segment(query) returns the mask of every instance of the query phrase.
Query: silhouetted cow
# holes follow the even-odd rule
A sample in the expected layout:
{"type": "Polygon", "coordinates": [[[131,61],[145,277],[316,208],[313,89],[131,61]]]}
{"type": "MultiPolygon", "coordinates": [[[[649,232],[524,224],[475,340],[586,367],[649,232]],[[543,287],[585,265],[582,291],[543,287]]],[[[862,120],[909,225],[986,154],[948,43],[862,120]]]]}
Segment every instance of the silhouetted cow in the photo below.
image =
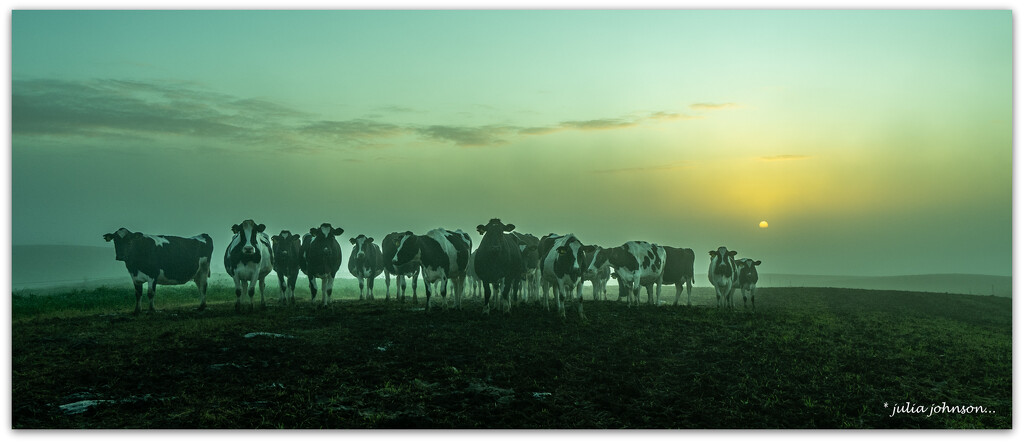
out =
{"type": "Polygon", "coordinates": [[[401,302],[405,302],[406,276],[412,276],[413,303],[417,303],[417,282],[420,271],[419,263],[407,263],[403,266],[398,268],[395,267],[394,259],[399,247],[401,239],[405,233],[393,232],[384,237],[382,244],[382,250],[386,288],[386,300],[390,300],[390,275],[396,276],[396,296],[401,302]]]}
{"type": "Polygon", "coordinates": [[[736,274],[737,278],[734,282],[734,288],[739,287],[743,296],[745,309],[747,294],[749,291],[752,310],[756,310],[754,299],[756,288],[756,284],[758,280],[758,274],[755,267],[761,264],[760,260],[755,261],[748,258],[744,258],[735,261],[737,270],[736,274]]]}
{"type": "Polygon", "coordinates": [[[708,276],[710,282],[715,287],[717,306],[722,307],[723,297],[725,297],[726,305],[731,308],[733,307],[731,296],[734,288],[734,283],[736,280],[737,269],[734,258],[738,251],[731,251],[727,248],[721,245],[717,250],[709,251],[710,261],[708,276]]]}
{"type": "Polygon", "coordinates": [[[394,268],[401,269],[416,264],[421,268],[425,285],[427,312],[431,309],[430,296],[439,290],[442,297],[442,306],[447,309],[447,284],[450,279],[453,283],[457,307],[461,308],[461,304],[466,274],[466,267],[469,261],[471,241],[468,235],[460,230],[454,231],[439,228],[430,231],[425,235],[416,235],[408,231],[400,237],[398,249],[393,260],[394,268]]]}
{"type": "Polygon", "coordinates": [[[585,319],[582,303],[582,277],[586,267],[586,260],[583,250],[584,246],[574,234],[562,235],[549,234],[540,240],[538,249],[541,260],[541,273],[542,297],[547,307],[547,291],[550,285],[555,287],[554,293],[559,315],[565,319],[565,301],[575,297],[580,318],[585,319]]]}
{"type": "MultiPolygon", "coordinates": [[[[687,306],[691,306],[690,297],[694,281],[694,267],[695,255],[692,249],[687,248],[683,249],[679,248],[665,246],[666,256],[666,263],[662,279],[662,283],[666,285],[675,285],[676,293],[674,305],[678,305],[679,301],[684,286],[685,284],[687,295],[687,306]]],[[[657,298],[660,305],[660,291],[657,298]]]]}
{"type": "Polygon", "coordinates": [[[627,295],[627,304],[634,302],[639,306],[639,288],[644,286],[647,290],[649,304],[653,304],[655,291],[653,287],[657,284],[657,290],[660,291],[666,255],[663,247],[643,241],[629,241],[618,247],[609,249],[609,264],[614,268],[619,285],[627,295]]]}
{"type": "Polygon", "coordinates": [[[303,271],[308,277],[311,296],[311,300],[315,301],[317,296],[316,279],[321,279],[322,291],[322,306],[327,307],[331,302],[334,281],[336,274],[341,267],[342,257],[341,247],[336,238],[344,232],[344,228],[335,228],[329,223],[322,223],[319,228],[311,228],[308,234],[303,235],[302,249],[303,253],[303,271]]]}
{"type": "Polygon", "coordinates": [[[359,287],[359,299],[364,301],[364,278],[366,281],[366,298],[373,300],[373,293],[374,279],[384,271],[383,255],[379,246],[373,243],[374,239],[361,234],[354,238],[350,238],[350,242],[353,246],[348,265],[349,272],[358,279],[359,287]]]}
{"type": "Polygon", "coordinates": [[[273,267],[279,281],[280,293],[280,302],[294,304],[294,291],[302,261],[301,246],[301,237],[286,230],[282,230],[280,234],[271,236],[272,251],[274,259],[273,267]]]}
{"type": "Polygon", "coordinates": [[[250,312],[253,308],[256,284],[258,281],[262,308],[266,306],[264,297],[265,285],[265,278],[271,271],[273,267],[273,255],[269,238],[264,232],[266,226],[262,224],[257,224],[249,218],[240,224],[233,225],[231,229],[234,235],[225,253],[224,264],[228,274],[233,278],[236,290],[236,311],[240,310],[241,306],[240,298],[243,293],[248,293],[250,300],[250,312]]]}
{"type": "Polygon", "coordinates": [[[194,280],[201,296],[199,310],[204,310],[206,302],[207,281],[210,275],[210,262],[213,250],[212,238],[205,233],[189,238],[161,235],[148,235],[138,232],[132,232],[122,227],[114,233],[103,235],[107,242],[113,241],[115,249],[115,260],[124,262],[133,282],[136,296],[135,316],[141,312],[142,285],[148,283],[149,312],[155,311],[154,304],[155,290],[156,284],[171,285],[183,284],[194,280]]]}
{"type": "Polygon", "coordinates": [[[493,289],[500,302],[505,302],[505,311],[510,312],[511,307],[510,292],[519,282],[525,272],[522,256],[515,237],[506,233],[515,230],[515,225],[502,223],[500,219],[494,218],[485,225],[478,225],[477,230],[483,237],[480,244],[475,261],[475,270],[484,285],[484,313],[490,313],[490,298],[493,289]]]}

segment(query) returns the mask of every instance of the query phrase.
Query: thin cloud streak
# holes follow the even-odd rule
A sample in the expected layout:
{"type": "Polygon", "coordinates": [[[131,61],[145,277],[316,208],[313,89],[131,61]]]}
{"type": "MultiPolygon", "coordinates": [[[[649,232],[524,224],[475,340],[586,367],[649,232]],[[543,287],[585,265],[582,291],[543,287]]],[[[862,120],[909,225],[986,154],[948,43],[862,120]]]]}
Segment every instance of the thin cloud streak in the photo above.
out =
{"type": "Polygon", "coordinates": [[[728,102],[730,103],[695,103],[690,105],[690,108],[694,110],[705,111],[713,111],[738,108],[741,106],[736,103],[728,102]]]}
{"type": "MultiPolygon", "coordinates": [[[[552,125],[527,127],[511,125],[416,125],[393,123],[371,118],[344,120],[318,120],[315,115],[262,99],[242,98],[206,91],[197,84],[106,79],[80,82],[42,79],[13,81],[12,86],[12,133],[19,136],[52,137],[86,137],[98,139],[131,140],[158,139],[169,135],[202,137],[208,141],[262,145],[268,149],[294,153],[313,152],[341,147],[359,148],[389,146],[384,140],[412,136],[467,147],[496,146],[506,144],[517,138],[541,136],[564,131],[603,131],[633,128],[643,124],[703,118],[679,113],[660,111],[629,117],[563,121],[552,125]]],[[[417,112],[410,108],[390,104],[376,109],[392,113],[417,112]]]]}
{"type": "Polygon", "coordinates": [[[764,156],[758,158],[762,161],[780,161],[797,160],[801,160],[811,158],[811,156],[807,155],[798,155],[786,154],[788,155],[764,156]]]}

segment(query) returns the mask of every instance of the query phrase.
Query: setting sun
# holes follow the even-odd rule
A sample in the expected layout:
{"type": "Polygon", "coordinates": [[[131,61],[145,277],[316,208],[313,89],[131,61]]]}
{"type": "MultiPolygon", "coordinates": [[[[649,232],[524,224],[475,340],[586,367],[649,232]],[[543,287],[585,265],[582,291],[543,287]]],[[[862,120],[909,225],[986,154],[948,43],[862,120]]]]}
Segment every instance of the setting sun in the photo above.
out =
{"type": "Polygon", "coordinates": [[[768,226],[768,225],[767,221],[762,221],[759,223],[759,227],[762,228],[767,228],[768,226]]]}

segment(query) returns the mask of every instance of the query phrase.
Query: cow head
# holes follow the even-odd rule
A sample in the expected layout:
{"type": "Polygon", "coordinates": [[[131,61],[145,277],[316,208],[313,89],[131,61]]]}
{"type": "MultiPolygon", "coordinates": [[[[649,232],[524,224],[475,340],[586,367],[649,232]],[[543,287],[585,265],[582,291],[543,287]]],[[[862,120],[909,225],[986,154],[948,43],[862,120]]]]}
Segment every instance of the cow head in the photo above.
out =
{"type": "MultiPolygon", "coordinates": [[[[513,231],[515,228],[515,224],[505,224],[499,220],[501,219],[493,218],[485,225],[478,225],[477,228],[478,233],[486,237],[491,234],[497,238],[502,234],[513,231]]],[[[496,249],[500,248],[500,242],[489,242],[492,249],[496,249]]],[[[481,247],[483,247],[483,240],[481,243],[481,247]]]]}
{"type": "Polygon", "coordinates": [[[761,264],[761,260],[754,260],[747,258],[743,258],[735,261],[740,280],[744,282],[757,282],[757,272],[755,267],[761,264]]]}
{"type": "Polygon", "coordinates": [[[709,255],[713,264],[716,264],[715,271],[716,275],[728,276],[732,276],[733,269],[736,268],[734,258],[737,254],[737,251],[731,251],[727,248],[721,245],[717,250],[709,251],[709,255]]]}
{"type": "Polygon", "coordinates": [[[599,246],[593,245],[587,245],[583,247],[585,268],[583,272],[587,275],[595,275],[609,266],[609,257],[611,250],[605,249],[599,246]]]}
{"type": "Polygon", "coordinates": [[[421,253],[416,236],[410,231],[406,231],[397,236],[394,241],[396,249],[396,252],[392,261],[393,265],[397,268],[412,264],[418,266],[421,253]]]}
{"type": "Polygon", "coordinates": [[[115,248],[115,260],[120,261],[126,261],[128,253],[129,246],[133,240],[141,238],[144,234],[136,232],[132,232],[123,227],[113,233],[104,234],[103,236],[104,240],[108,242],[113,241],[115,248]]]}
{"type": "Polygon", "coordinates": [[[366,253],[366,249],[370,247],[370,246],[374,240],[372,237],[367,237],[361,234],[354,238],[350,238],[350,242],[354,247],[355,257],[361,259],[365,257],[366,253]]]}
{"type": "Polygon", "coordinates": [[[287,230],[282,230],[280,234],[271,237],[273,253],[274,253],[275,257],[287,258],[298,254],[300,250],[301,238],[298,234],[293,234],[287,230]]]}
{"type": "Polygon", "coordinates": [[[232,226],[232,233],[239,235],[242,246],[242,255],[254,255],[257,251],[257,234],[263,232],[267,227],[263,224],[256,224],[253,220],[249,219],[244,221],[240,224],[236,224],[232,226]]]}
{"type": "Polygon", "coordinates": [[[329,257],[332,253],[332,245],[337,243],[335,237],[342,234],[345,230],[342,228],[335,228],[329,223],[322,223],[319,228],[311,228],[309,232],[312,237],[310,243],[311,247],[322,247],[324,255],[329,257]]]}
{"type": "Polygon", "coordinates": [[[555,250],[556,256],[554,262],[554,268],[556,272],[568,276],[573,280],[577,280],[582,277],[582,272],[586,267],[585,256],[582,244],[574,235],[570,234],[564,245],[559,247],[555,250]]]}

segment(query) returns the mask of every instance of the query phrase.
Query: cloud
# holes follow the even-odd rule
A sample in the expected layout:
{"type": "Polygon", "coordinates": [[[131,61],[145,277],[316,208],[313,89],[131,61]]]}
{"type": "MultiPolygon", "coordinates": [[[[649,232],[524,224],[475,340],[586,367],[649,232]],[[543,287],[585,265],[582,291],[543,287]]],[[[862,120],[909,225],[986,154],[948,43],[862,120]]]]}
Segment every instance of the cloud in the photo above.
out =
{"type": "MultiPolygon", "coordinates": [[[[631,128],[644,124],[704,117],[664,111],[617,117],[562,121],[548,125],[522,126],[503,124],[483,125],[409,124],[390,121],[383,116],[345,120],[328,120],[266,99],[238,97],[210,91],[195,83],[106,79],[83,81],[38,79],[12,81],[12,133],[17,136],[44,137],[57,140],[63,137],[86,137],[105,143],[109,141],[151,141],[181,136],[201,138],[203,143],[242,146],[271,151],[315,153],[330,149],[346,148],[387,147],[398,143],[390,140],[413,136],[463,147],[493,146],[528,137],[543,136],[562,131],[605,131],[631,128]]],[[[421,111],[396,105],[375,108],[391,115],[421,111]]],[[[487,105],[473,105],[478,109],[487,105]]]]}
{"type": "Polygon", "coordinates": [[[739,104],[729,102],[731,103],[695,103],[690,105],[690,108],[694,110],[705,111],[711,111],[740,108],[739,104]]]}
{"type": "Polygon", "coordinates": [[[760,157],[760,160],[765,161],[776,161],[795,160],[809,159],[811,156],[806,155],[796,155],[789,154],[785,155],[767,156],[760,157]]]}

